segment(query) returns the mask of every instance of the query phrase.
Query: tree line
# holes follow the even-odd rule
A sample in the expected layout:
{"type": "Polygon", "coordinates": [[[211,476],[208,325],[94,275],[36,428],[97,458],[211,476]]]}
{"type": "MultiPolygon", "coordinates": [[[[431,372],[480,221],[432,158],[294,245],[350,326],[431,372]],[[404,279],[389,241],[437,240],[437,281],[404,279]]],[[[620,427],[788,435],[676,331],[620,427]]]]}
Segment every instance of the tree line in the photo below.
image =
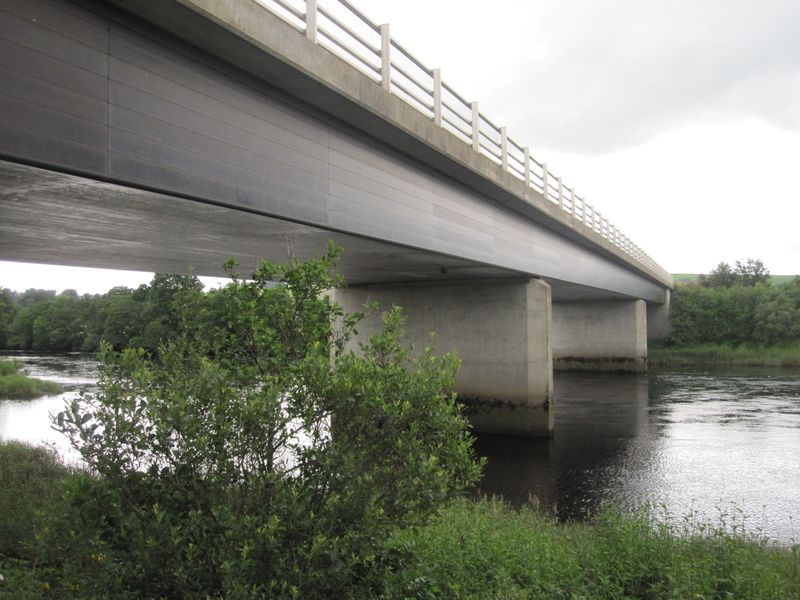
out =
{"type": "Polygon", "coordinates": [[[722,262],[706,276],[701,276],[697,283],[679,285],[673,294],[670,312],[671,330],[666,343],[676,346],[688,346],[700,344],[748,344],[762,346],[785,345],[800,341],[800,276],[783,285],[771,285],[769,271],[759,259],[749,259],[745,262],[736,261],[735,266],[722,262]]]}
{"type": "Polygon", "coordinates": [[[135,289],[116,287],[104,294],[79,295],[73,290],[66,290],[58,294],[53,290],[30,289],[24,292],[17,292],[0,287],[0,349],[45,352],[96,352],[102,340],[117,349],[134,346],[154,351],[160,342],[174,337],[179,321],[177,302],[186,295],[197,295],[199,304],[195,318],[211,323],[220,321],[220,300],[219,289],[203,293],[203,286],[197,277],[188,275],[155,274],[151,282],[135,289]]]}

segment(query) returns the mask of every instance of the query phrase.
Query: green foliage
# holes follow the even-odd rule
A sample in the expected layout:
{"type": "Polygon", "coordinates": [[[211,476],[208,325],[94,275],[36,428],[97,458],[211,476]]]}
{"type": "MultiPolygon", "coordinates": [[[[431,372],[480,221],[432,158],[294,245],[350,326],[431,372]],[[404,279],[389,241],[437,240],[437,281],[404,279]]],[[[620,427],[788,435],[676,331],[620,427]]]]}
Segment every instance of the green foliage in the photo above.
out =
{"type": "Polygon", "coordinates": [[[124,598],[191,597],[361,598],[374,596],[401,556],[386,550],[384,541],[399,528],[423,523],[445,501],[476,482],[480,471],[463,418],[451,390],[458,362],[454,356],[437,357],[428,352],[417,358],[398,344],[403,321],[397,308],[384,316],[384,330],[355,354],[345,347],[361,314],[347,315],[325,292],[338,283],[330,273],[339,251],[333,247],[319,260],[285,266],[263,262],[249,282],[241,281],[228,264],[234,279],[209,306],[198,292],[173,295],[177,333],[153,356],[141,350],[102,348],[100,392],[82,397],[58,417],[58,424],[99,477],[83,479],[70,489],[71,504],[81,525],[81,588],[87,596],[124,598]],[[222,311],[219,325],[205,311],[222,311]]]}
{"type": "Polygon", "coordinates": [[[767,346],[791,344],[800,340],[800,283],[789,283],[778,287],[763,285],[737,285],[726,287],[679,286],[673,294],[670,314],[671,328],[667,343],[676,346],[689,346],[701,344],[747,344],[767,346]]]}
{"type": "Polygon", "coordinates": [[[708,276],[700,275],[697,282],[703,287],[728,288],[737,285],[748,287],[759,285],[768,285],[771,280],[769,271],[760,259],[749,258],[742,262],[737,260],[733,269],[727,262],[720,262],[717,266],[708,276]]]}
{"type": "Polygon", "coordinates": [[[720,262],[714,270],[707,276],[701,275],[699,279],[700,286],[708,287],[730,287],[736,283],[736,275],[728,263],[724,262],[720,262]]]}
{"type": "Polygon", "coordinates": [[[0,359],[0,376],[4,376],[14,374],[20,370],[22,366],[18,361],[11,360],[0,359]]]}
{"type": "Polygon", "coordinates": [[[21,373],[13,373],[6,375],[0,375],[0,399],[32,399],[43,395],[60,393],[62,389],[58,384],[51,382],[29,377],[21,373]]]}
{"type": "Polygon", "coordinates": [[[648,363],[653,366],[717,366],[796,367],[800,366],[800,343],[796,342],[788,345],[773,346],[767,347],[748,344],[740,344],[735,346],[729,343],[703,344],[684,346],[671,346],[658,343],[648,346],[648,363]]]}
{"type": "Polygon", "coordinates": [[[748,259],[743,263],[737,260],[735,269],[736,283],[747,287],[763,284],[768,284],[770,279],[770,274],[768,270],[760,259],[748,259]]]}
{"type": "Polygon", "coordinates": [[[592,524],[558,524],[555,519],[529,509],[513,510],[496,501],[456,502],[443,510],[430,525],[396,532],[389,544],[399,552],[411,553],[415,560],[389,576],[385,598],[454,599],[508,598],[587,599],[606,598],[660,600],[689,598],[724,599],[728,598],[775,599],[797,598],[800,593],[800,556],[797,549],[773,548],[764,540],[747,536],[741,529],[741,521],[737,515],[721,515],[720,523],[708,524],[692,515],[678,519],[648,508],[631,515],[612,509],[603,509],[592,524]]]}
{"type": "Polygon", "coordinates": [[[61,485],[70,472],[53,450],[42,447],[34,447],[18,442],[0,442],[0,556],[19,558],[33,558],[33,546],[36,532],[41,529],[43,517],[53,506],[59,497],[61,485]]]}
{"type": "MultiPolygon", "coordinates": [[[[178,328],[176,306],[181,296],[187,294],[200,294],[203,286],[195,276],[156,274],[150,284],[141,286],[135,290],[115,288],[103,295],[89,295],[79,296],[71,289],[56,295],[53,291],[31,290],[19,294],[0,288],[0,348],[44,352],[97,351],[102,339],[117,349],[132,346],[142,347],[151,352],[156,351],[160,342],[172,337],[178,328]]],[[[212,300],[210,294],[203,297],[211,304],[212,300]]]]}

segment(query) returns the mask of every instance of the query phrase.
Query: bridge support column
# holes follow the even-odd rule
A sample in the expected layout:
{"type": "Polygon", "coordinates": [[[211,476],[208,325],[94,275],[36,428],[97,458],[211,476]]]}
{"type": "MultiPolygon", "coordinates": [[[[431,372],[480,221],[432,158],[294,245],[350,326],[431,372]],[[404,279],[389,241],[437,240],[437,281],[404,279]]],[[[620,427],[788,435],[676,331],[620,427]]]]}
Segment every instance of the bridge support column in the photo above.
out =
{"type": "MultiPolygon", "coordinates": [[[[550,436],[553,429],[553,390],[551,336],[551,292],[548,283],[533,279],[493,280],[361,285],[336,291],[336,300],[349,312],[360,310],[366,302],[377,301],[384,311],[394,304],[401,306],[406,317],[405,341],[414,343],[418,351],[431,344],[431,333],[435,332],[432,344],[437,354],[455,350],[463,363],[456,378],[456,390],[471,422],[477,431],[517,435],[550,436]]],[[[375,314],[359,326],[359,338],[363,341],[378,331],[381,319],[375,314]]]]}
{"type": "Polygon", "coordinates": [[[652,303],[647,305],[647,341],[664,339],[668,334],[670,326],[669,314],[671,299],[671,292],[668,288],[664,293],[664,302],[661,304],[652,303]]]}
{"type": "Polygon", "coordinates": [[[646,371],[647,345],[647,314],[645,302],[641,300],[612,301],[572,302],[558,303],[553,306],[553,352],[555,369],[563,370],[595,370],[646,371]]]}

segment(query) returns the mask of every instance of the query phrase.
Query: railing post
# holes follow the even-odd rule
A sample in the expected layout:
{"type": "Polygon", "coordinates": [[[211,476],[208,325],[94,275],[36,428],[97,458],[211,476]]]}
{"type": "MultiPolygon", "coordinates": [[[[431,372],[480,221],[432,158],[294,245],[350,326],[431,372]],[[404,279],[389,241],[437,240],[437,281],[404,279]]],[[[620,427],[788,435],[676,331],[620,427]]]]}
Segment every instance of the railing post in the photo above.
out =
{"type": "Polygon", "coordinates": [[[560,175],[558,178],[558,204],[562,211],[564,210],[563,199],[564,201],[563,187],[563,183],[562,178],[560,175]]]}
{"type": "Polygon", "coordinates": [[[543,172],[542,177],[543,191],[544,199],[549,201],[548,174],[548,168],[546,163],[543,163],[542,166],[543,172]]]}
{"type": "Polygon", "coordinates": [[[524,165],[524,169],[525,185],[529,188],[531,183],[530,178],[530,158],[529,147],[523,148],[524,165]]]}
{"type": "Polygon", "coordinates": [[[574,186],[571,190],[571,201],[573,218],[577,218],[578,212],[578,201],[577,197],[574,186]]]}
{"type": "Polygon", "coordinates": [[[500,127],[501,141],[501,162],[503,170],[508,170],[508,152],[507,143],[508,145],[507,128],[505,127],[500,127]]]}
{"type": "Polygon", "coordinates": [[[471,103],[472,113],[472,142],[473,150],[479,153],[480,149],[479,132],[480,128],[479,115],[478,102],[476,101],[471,103]]]}
{"type": "Polygon", "coordinates": [[[306,0],[306,13],[305,17],[306,33],[306,38],[315,44],[317,41],[317,0],[306,0]]]}
{"type": "Polygon", "coordinates": [[[380,25],[381,43],[381,59],[382,63],[381,68],[381,83],[384,90],[389,91],[391,90],[391,58],[390,54],[391,42],[389,27],[389,23],[380,25]]]}
{"type": "Polygon", "coordinates": [[[442,127],[442,89],[441,72],[438,68],[432,70],[433,82],[434,117],[434,123],[438,126],[442,127]]]}

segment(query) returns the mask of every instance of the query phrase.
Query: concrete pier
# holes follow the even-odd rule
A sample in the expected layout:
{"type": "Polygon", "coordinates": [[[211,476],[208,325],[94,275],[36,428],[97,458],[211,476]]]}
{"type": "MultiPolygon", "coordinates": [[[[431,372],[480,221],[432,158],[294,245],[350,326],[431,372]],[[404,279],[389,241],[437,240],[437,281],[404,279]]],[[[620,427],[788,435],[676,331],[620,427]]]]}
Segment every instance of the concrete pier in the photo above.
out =
{"type": "Polygon", "coordinates": [[[553,354],[555,368],[561,370],[595,370],[646,371],[647,347],[647,310],[644,300],[611,300],[602,301],[556,303],[553,307],[553,354]]]}
{"type": "MultiPolygon", "coordinates": [[[[462,362],[456,381],[456,390],[475,429],[484,432],[534,436],[550,436],[553,430],[552,323],[551,287],[543,280],[522,278],[440,282],[361,285],[336,291],[336,300],[349,312],[360,310],[366,302],[377,301],[384,310],[396,305],[402,306],[406,318],[405,341],[414,343],[419,351],[430,344],[438,354],[456,350],[462,362]]],[[[380,315],[373,315],[359,326],[359,338],[364,341],[379,330],[380,315]]]]}

